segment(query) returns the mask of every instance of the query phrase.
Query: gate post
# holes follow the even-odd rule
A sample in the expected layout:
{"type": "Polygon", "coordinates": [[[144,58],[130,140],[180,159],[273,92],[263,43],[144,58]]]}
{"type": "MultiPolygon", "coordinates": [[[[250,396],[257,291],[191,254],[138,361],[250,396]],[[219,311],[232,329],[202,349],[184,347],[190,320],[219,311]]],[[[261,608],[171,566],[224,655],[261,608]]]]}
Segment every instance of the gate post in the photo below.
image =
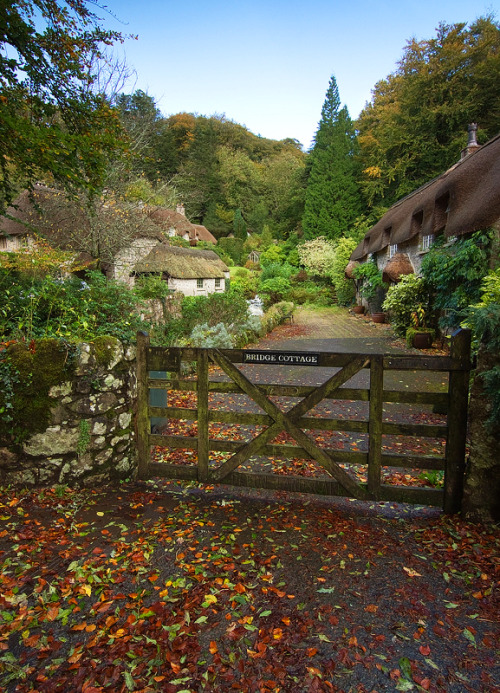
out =
{"type": "Polygon", "coordinates": [[[458,329],[452,334],[450,352],[450,357],[462,367],[458,370],[452,370],[449,375],[448,410],[448,430],[446,444],[445,478],[444,493],[444,512],[451,514],[460,512],[461,508],[464,482],[468,403],[471,342],[471,329],[458,329]]]}
{"type": "Polygon", "coordinates": [[[149,436],[150,432],[149,405],[149,389],[148,385],[149,373],[147,365],[147,350],[150,342],[149,335],[144,332],[137,332],[137,354],[136,358],[137,366],[136,374],[137,380],[137,401],[136,424],[138,463],[138,479],[148,479],[148,470],[150,459],[150,451],[149,436]]]}

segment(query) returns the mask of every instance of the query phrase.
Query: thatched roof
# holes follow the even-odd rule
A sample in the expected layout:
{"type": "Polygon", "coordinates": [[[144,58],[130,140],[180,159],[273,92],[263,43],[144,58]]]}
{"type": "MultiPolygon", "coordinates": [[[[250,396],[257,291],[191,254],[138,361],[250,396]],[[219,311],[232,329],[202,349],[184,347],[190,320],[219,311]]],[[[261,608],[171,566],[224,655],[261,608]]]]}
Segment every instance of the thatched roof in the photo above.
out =
{"type": "Polygon", "coordinates": [[[500,134],[487,143],[461,160],[440,176],[421,187],[392,206],[384,216],[368,231],[363,240],[351,254],[351,260],[364,260],[368,254],[378,252],[391,244],[402,244],[416,236],[444,233],[446,237],[465,235],[490,226],[500,218],[500,134]]]}
{"type": "Polygon", "coordinates": [[[135,273],[162,273],[177,279],[223,278],[229,269],[215,252],[207,250],[199,250],[168,245],[167,243],[162,243],[154,248],[148,255],[135,265],[134,269],[135,273]]]}
{"type": "Polygon", "coordinates": [[[8,215],[19,219],[19,223],[6,217],[0,217],[0,234],[15,235],[30,233],[39,235],[46,239],[52,246],[64,250],[91,253],[91,240],[97,226],[102,237],[106,239],[106,249],[109,256],[127,246],[134,237],[151,237],[161,242],[166,239],[158,227],[149,220],[141,210],[117,204],[113,201],[103,203],[98,207],[96,218],[91,221],[89,213],[77,199],[70,198],[61,191],[38,185],[31,194],[26,190],[17,198],[14,205],[7,210],[8,215]]]}
{"type": "Polygon", "coordinates": [[[383,273],[383,281],[388,283],[391,282],[398,282],[402,276],[414,273],[414,268],[407,253],[396,253],[388,262],[384,268],[383,273]]]}
{"type": "Polygon", "coordinates": [[[217,240],[205,226],[196,224],[192,224],[192,225],[196,231],[197,239],[203,241],[210,242],[216,244],[217,240]]]}
{"type": "Polygon", "coordinates": [[[353,271],[360,263],[356,261],[350,261],[346,267],[344,273],[346,278],[349,279],[353,279],[354,277],[353,271]]]}
{"type": "Polygon", "coordinates": [[[194,235],[194,230],[193,226],[185,216],[177,211],[160,207],[156,207],[152,208],[146,208],[145,212],[148,217],[164,231],[168,233],[172,229],[174,229],[177,236],[183,236],[187,234],[191,240],[194,235]]]}

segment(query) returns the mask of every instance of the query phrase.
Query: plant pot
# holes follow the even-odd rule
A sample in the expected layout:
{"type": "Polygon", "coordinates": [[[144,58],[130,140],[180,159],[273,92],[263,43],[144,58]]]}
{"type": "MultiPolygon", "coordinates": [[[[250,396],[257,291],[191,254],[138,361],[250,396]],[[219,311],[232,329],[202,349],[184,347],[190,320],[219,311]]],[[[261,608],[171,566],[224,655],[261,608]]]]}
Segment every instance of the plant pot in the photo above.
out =
{"type": "Polygon", "coordinates": [[[421,349],[426,349],[431,347],[433,340],[433,336],[431,332],[416,332],[413,336],[412,343],[414,348],[421,349]]]}
{"type": "Polygon", "coordinates": [[[365,307],[362,305],[354,305],[352,309],[355,314],[364,314],[365,310],[365,307]]]}
{"type": "Polygon", "coordinates": [[[384,313],[372,313],[371,316],[372,321],[376,323],[385,323],[386,318],[386,314],[384,313]]]}

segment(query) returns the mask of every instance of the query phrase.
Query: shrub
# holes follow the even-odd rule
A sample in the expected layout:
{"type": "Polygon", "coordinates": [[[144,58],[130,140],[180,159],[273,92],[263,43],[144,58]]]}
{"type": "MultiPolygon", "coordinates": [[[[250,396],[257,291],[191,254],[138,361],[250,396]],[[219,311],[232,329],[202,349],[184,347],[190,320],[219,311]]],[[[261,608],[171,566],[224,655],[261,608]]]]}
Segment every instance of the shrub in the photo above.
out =
{"type": "Polygon", "coordinates": [[[355,240],[351,238],[341,238],[338,242],[335,251],[335,257],[331,269],[331,278],[334,286],[338,304],[344,306],[348,306],[353,303],[355,296],[355,289],[353,281],[345,278],[345,268],[353,251],[357,244],[355,240]]]}
{"type": "Polygon", "coordinates": [[[289,293],[289,299],[298,305],[310,304],[320,306],[328,306],[335,302],[335,293],[333,287],[310,282],[297,286],[293,287],[289,293]]]}
{"type": "Polygon", "coordinates": [[[269,279],[277,277],[282,277],[288,280],[296,272],[296,268],[287,263],[271,262],[264,265],[260,277],[260,281],[263,282],[269,279]]]}
{"type": "Polygon", "coordinates": [[[270,331],[275,327],[282,323],[285,318],[293,312],[294,306],[292,302],[283,301],[272,305],[261,318],[262,330],[264,334],[270,331]]]}
{"type": "Polygon", "coordinates": [[[225,348],[229,349],[233,348],[233,337],[228,331],[226,325],[221,322],[211,327],[206,323],[196,325],[193,329],[189,338],[185,341],[185,345],[200,348],[225,348]]]}
{"type": "Polygon", "coordinates": [[[377,266],[376,261],[371,260],[357,266],[353,271],[354,278],[362,280],[362,285],[360,291],[361,296],[366,299],[371,310],[377,310],[378,306],[381,302],[380,298],[387,286],[383,281],[382,277],[382,273],[377,266]]]}
{"type": "Polygon", "coordinates": [[[487,272],[488,249],[491,243],[491,232],[480,231],[475,233],[469,239],[459,239],[453,244],[445,244],[443,240],[433,245],[423,259],[421,268],[422,274],[433,293],[433,308],[442,312],[439,323],[443,327],[458,327],[467,313],[469,305],[476,303],[480,300],[482,281],[487,272]]]}
{"type": "Polygon", "coordinates": [[[259,294],[263,301],[265,308],[284,299],[290,291],[291,285],[289,280],[282,277],[275,277],[260,283],[259,288],[259,294]]]}
{"type": "Polygon", "coordinates": [[[430,294],[428,288],[424,279],[416,276],[415,274],[410,274],[401,278],[399,283],[390,287],[382,306],[383,310],[390,313],[391,323],[395,331],[399,336],[404,337],[409,327],[417,327],[413,316],[420,307],[425,315],[429,316],[430,312],[430,294]]]}
{"type": "Polygon", "coordinates": [[[160,275],[151,275],[147,276],[142,276],[137,278],[133,289],[134,294],[141,300],[157,299],[161,299],[172,293],[166,281],[162,279],[160,275]]]}

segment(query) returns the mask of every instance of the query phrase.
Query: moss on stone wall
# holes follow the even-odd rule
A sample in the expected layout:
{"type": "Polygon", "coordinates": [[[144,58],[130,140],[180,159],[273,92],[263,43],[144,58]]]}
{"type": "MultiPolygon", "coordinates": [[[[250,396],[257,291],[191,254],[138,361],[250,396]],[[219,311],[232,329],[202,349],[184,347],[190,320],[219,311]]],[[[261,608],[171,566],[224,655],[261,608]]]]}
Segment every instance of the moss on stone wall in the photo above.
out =
{"type": "Polygon", "coordinates": [[[117,338],[110,336],[99,336],[93,342],[95,358],[98,366],[101,366],[106,368],[110,366],[116,355],[117,349],[121,349],[121,343],[117,338]]]}
{"type": "MultiPolygon", "coordinates": [[[[2,360],[9,363],[11,371],[17,373],[17,382],[13,384],[12,408],[10,412],[12,420],[0,415],[0,445],[19,445],[32,434],[44,431],[50,420],[51,410],[58,402],[49,396],[50,389],[71,379],[74,369],[74,351],[67,343],[54,339],[41,339],[28,346],[24,343],[11,344],[2,355],[2,360]]],[[[0,392],[4,389],[0,382],[0,392]]]]}

